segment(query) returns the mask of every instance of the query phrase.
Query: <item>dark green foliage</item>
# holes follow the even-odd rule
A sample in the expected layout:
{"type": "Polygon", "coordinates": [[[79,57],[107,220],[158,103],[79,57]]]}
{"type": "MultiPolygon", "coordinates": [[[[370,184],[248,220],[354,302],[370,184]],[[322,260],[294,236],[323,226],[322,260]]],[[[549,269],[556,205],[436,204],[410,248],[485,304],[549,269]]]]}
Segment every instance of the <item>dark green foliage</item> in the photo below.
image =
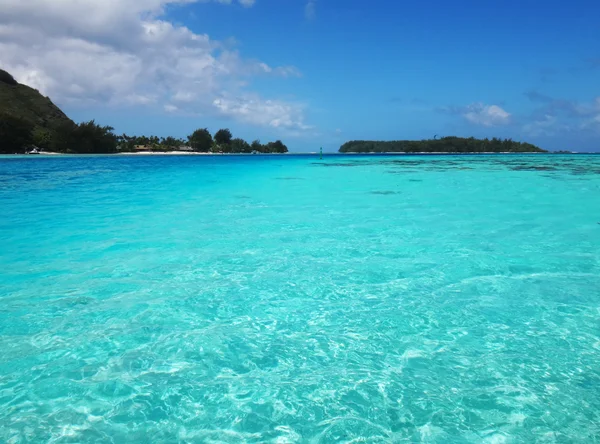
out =
{"type": "Polygon", "coordinates": [[[55,129],[68,125],[74,126],[73,122],[57,107],[46,97],[42,96],[38,91],[25,85],[18,84],[10,74],[0,69],[0,114],[4,116],[3,121],[4,130],[14,134],[22,134],[19,137],[5,140],[0,136],[1,151],[6,152],[15,152],[8,147],[17,143],[21,143],[17,151],[22,152],[32,144],[44,149],[52,149],[55,129]],[[24,127],[29,128],[29,133],[27,137],[23,136],[24,127]],[[12,129],[7,128],[14,125],[12,129]]]}
{"type": "Polygon", "coordinates": [[[13,86],[19,85],[18,84],[18,82],[14,79],[12,75],[5,71],[1,69],[0,70],[0,82],[3,83],[13,86]]]}
{"type": "Polygon", "coordinates": [[[288,148],[279,140],[278,140],[274,142],[270,142],[266,145],[266,149],[265,152],[272,153],[286,153],[288,152],[288,148]]]}
{"type": "Polygon", "coordinates": [[[213,144],[213,138],[208,129],[204,128],[205,129],[197,129],[192,135],[188,136],[188,140],[190,145],[195,151],[202,152],[209,152],[213,144]]]}
{"type": "Polygon", "coordinates": [[[27,146],[31,145],[32,141],[32,137],[33,125],[27,120],[3,113],[0,113],[0,153],[20,153],[24,152],[27,146]]]}
{"type": "Polygon", "coordinates": [[[288,153],[288,147],[281,142],[283,141],[278,140],[274,142],[270,142],[266,144],[261,144],[260,140],[254,140],[250,146],[250,152],[267,153],[288,153]]]}
{"type": "Polygon", "coordinates": [[[82,123],[77,126],[74,132],[74,143],[72,150],[79,153],[111,153],[116,152],[117,138],[113,133],[113,128],[109,126],[101,126],[96,124],[94,120],[88,122],[82,123]]]}
{"type": "Polygon", "coordinates": [[[186,141],[182,139],[169,136],[160,138],[156,136],[128,136],[127,134],[123,134],[116,137],[117,142],[118,151],[123,152],[136,152],[136,147],[140,146],[147,150],[164,152],[177,150],[181,147],[186,145],[186,141]]]}
{"type": "Polygon", "coordinates": [[[234,153],[251,153],[252,149],[250,144],[248,144],[245,140],[238,138],[232,140],[230,145],[231,147],[231,152],[234,153]]]}
{"type": "Polygon", "coordinates": [[[52,135],[49,148],[51,152],[71,152],[71,149],[75,141],[74,132],[77,127],[76,123],[70,122],[61,122],[53,126],[52,131],[52,135]]]}
{"type": "Polygon", "coordinates": [[[353,141],[345,143],[338,152],[345,153],[363,153],[372,152],[376,153],[391,152],[420,153],[418,152],[431,153],[476,153],[525,152],[546,152],[538,147],[528,143],[515,142],[509,139],[484,139],[449,137],[438,139],[434,139],[418,141],[353,141]]]}
{"type": "Polygon", "coordinates": [[[117,136],[112,133],[113,128],[109,126],[103,126],[97,125],[93,120],[78,125],[66,122],[54,127],[50,149],[51,151],[60,152],[88,154],[111,153],[116,152],[117,146],[117,136]]]}
{"type": "Polygon", "coordinates": [[[178,148],[185,143],[185,142],[179,139],[174,138],[174,137],[169,136],[165,138],[162,138],[160,144],[168,149],[173,149],[178,148]]]}
{"type": "Polygon", "coordinates": [[[228,129],[219,129],[221,130],[217,131],[214,137],[214,140],[217,145],[229,145],[231,142],[232,138],[232,134],[230,130],[228,129]]]}
{"type": "Polygon", "coordinates": [[[52,146],[54,134],[52,130],[45,128],[40,127],[36,127],[32,133],[32,141],[33,145],[43,150],[50,151],[52,146]]]}
{"type": "Polygon", "coordinates": [[[153,136],[149,138],[150,144],[145,145],[151,147],[152,151],[167,152],[174,151],[178,150],[181,146],[184,146],[186,142],[184,140],[172,137],[173,136],[163,137],[159,139],[153,136]]]}
{"type": "Polygon", "coordinates": [[[0,82],[0,113],[7,114],[27,121],[36,127],[49,128],[62,122],[72,122],[69,118],[46,97],[42,95],[36,90],[25,85],[15,83],[11,83],[12,76],[4,71],[0,71],[0,76],[3,76],[4,80],[0,82]]]}
{"type": "Polygon", "coordinates": [[[261,140],[254,140],[251,144],[251,150],[260,153],[264,152],[263,151],[263,146],[260,141],[261,140]]]}
{"type": "Polygon", "coordinates": [[[121,134],[123,135],[117,136],[117,149],[122,152],[133,152],[135,147],[135,137],[131,137],[125,134],[121,134]]]}
{"type": "Polygon", "coordinates": [[[153,139],[153,137],[141,136],[132,136],[130,137],[125,135],[121,137],[123,137],[134,146],[139,145],[145,145],[143,146],[151,145],[151,139],[153,139]]]}

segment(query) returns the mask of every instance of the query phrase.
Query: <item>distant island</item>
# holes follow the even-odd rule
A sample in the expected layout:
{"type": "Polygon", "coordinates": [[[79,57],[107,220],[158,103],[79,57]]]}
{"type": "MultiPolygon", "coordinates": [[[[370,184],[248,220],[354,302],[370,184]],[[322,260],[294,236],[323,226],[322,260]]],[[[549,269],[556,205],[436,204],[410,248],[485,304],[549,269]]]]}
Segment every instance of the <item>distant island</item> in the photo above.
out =
{"type": "Polygon", "coordinates": [[[14,154],[48,152],[55,153],[90,154],[162,152],[195,153],[288,153],[288,148],[280,140],[263,144],[258,140],[249,143],[242,139],[233,137],[229,129],[221,129],[213,135],[205,128],[198,129],[188,136],[187,140],[171,137],[115,135],[111,126],[101,126],[92,121],[76,124],[48,98],[29,86],[18,83],[11,74],[0,68],[0,154],[14,154]]]}
{"type": "Polygon", "coordinates": [[[534,145],[527,143],[517,142],[510,139],[485,139],[450,137],[445,137],[437,139],[432,139],[416,141],[405,140],[395,141],[352,141],[344,143],[339,150],[340,153],[529,153],[545,153],[546,151],[534,145]]]}

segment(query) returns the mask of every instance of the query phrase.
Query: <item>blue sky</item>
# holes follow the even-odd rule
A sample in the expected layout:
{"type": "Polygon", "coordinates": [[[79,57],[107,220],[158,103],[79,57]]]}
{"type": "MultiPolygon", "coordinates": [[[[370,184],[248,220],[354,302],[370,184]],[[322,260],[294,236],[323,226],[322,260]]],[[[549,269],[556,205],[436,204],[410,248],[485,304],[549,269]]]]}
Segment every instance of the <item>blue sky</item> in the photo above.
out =
{"type": "MultiPolygon", "coordinates": [[[[0,40],[0,63],[54,98],[75,120],[93,119],[113,125],[118,132],[184,136],[197,127],[229,127],[236,136],[265,141],[280,138],[294,151],[337,150],[344,141],[355,139],[418,139],[441,135],[507,137],[531,142],[551,150],[600,151],[600,1],[444,1],[272,0],[226,0],[214,1],[140,0],[128,9],[108,12],[106,2],[88,1],[98,19],[67,36],[95,46],[88,48],[89,64],[104,74],[91,88],[76,78],[57,81],[52,63],[34,54],[2,55],[0,40]],[[117,11],[123,21],[117,29],[109,20],[117,11]],[[146,30],[143,39],[134,33],[140,24],[146,30]],[[200,48],[198,42],[202,37],[211,42],[200,48]],[[209,70],[193,60],[207,60],[209,70]],[[148,27],[160,30],[148,38],[148,27]],[[178,73],[166,68],[177,65],[178,73]]],[[[58,24],[44,32],[56,39],[63,12],[49,0],[34,0],[58,24]]],[[[55,53],[73,65],[83,58],[70,47],[57,41],[55,53]]],[[[13,5],[12,23],[20,21],[17,0],[0,0],[13,5]]],[[[93,83],[95,75],[78,66],[73,70],[93,83]]]]}

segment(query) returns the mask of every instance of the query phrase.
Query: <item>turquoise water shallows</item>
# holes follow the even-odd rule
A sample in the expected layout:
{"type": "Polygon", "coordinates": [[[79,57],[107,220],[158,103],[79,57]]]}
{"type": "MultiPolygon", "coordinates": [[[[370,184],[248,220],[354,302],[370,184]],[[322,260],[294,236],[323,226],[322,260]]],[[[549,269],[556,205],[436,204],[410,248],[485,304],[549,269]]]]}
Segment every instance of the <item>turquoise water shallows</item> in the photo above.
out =
{"type": "Polygon", "coordinates": [[[0,442],[127,442],[267,442],[280,443],[379,442],[496,443],[509,442],[597,442],[600,434],[600,156],[524,156],[372,157],[330,156],[319,162],[318,157],[74,157],[0,158],[0,442]]]}

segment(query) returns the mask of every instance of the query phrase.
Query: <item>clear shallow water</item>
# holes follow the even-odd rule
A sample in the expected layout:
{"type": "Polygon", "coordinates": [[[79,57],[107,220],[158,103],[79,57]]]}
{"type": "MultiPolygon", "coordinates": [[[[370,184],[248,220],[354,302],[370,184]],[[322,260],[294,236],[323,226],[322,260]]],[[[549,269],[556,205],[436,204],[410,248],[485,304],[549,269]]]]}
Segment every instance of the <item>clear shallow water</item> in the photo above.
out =
{"type": "Polygon", "coordinates": [[[136,157],[2,158],[0,164],[0,441],[5,442],[437,442],[596,442],[600,430],[600,156],[522,156],[412,157],[231,157],[136,157]]]}

